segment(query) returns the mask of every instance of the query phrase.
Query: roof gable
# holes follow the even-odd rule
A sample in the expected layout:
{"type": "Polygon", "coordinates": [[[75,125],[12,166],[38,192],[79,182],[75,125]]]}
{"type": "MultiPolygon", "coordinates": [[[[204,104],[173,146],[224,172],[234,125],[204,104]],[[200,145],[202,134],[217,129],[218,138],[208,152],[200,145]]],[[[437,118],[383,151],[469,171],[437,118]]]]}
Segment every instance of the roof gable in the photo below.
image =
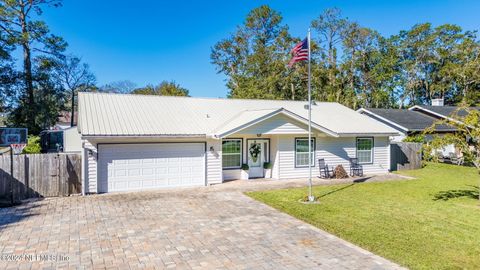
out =
{"type": "MultiPolygon", "coordinates": [[[[225,137],[235,133],[250,134],[293,134],[298,133],[302,134],[308,132],[304,127],[308,124],[308,120],[289,111],[282,108],[279,109],[244,111],[231,120],[224,126],[223,126],[215,132],[214,136],[219,137],[225,137]]],[[[324,127],[318,125],[312,121],[312,128],[325,133],[331,136],[338,137],[338,134],[324,127]]]]}

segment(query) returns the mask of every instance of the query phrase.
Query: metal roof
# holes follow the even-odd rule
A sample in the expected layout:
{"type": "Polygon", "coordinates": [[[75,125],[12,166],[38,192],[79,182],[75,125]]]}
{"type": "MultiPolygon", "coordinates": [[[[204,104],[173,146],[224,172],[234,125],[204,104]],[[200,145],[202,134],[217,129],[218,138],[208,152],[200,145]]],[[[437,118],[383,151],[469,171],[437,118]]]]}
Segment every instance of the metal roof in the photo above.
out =
{"type": "MultiPolygon", "coordinates": [[[[247,123],[277,110],[285,110],[308,120],[308,111],[305,107],[307,101],[258,100],[207,98],[178,97],[124,94],[96,93],[90,93],[80,92],[79,97],[79,129],[82,136],[211,136],[216,135],[235,126],[247,123]]],[[[312,108],[312,123],[340,135],[348,135],[361,134],[384,135],[397,134],[397,131],[381,123],[337,103],[323,102],[317,102],[312,108]]]]}

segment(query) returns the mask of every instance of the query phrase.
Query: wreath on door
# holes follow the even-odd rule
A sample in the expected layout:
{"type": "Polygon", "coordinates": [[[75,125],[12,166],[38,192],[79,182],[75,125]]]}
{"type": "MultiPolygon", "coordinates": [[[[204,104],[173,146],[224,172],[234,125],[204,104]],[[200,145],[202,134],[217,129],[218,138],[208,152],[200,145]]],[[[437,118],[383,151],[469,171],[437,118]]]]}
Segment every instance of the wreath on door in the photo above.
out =
{"type": "Polygon", "coordinates": [[[257,162],[258,157],[261,151],[261,149],[260,144],[258,144],[255,142],[250,146],[249,151],[249,152],[252,158],[253,162],[257,162]]]}

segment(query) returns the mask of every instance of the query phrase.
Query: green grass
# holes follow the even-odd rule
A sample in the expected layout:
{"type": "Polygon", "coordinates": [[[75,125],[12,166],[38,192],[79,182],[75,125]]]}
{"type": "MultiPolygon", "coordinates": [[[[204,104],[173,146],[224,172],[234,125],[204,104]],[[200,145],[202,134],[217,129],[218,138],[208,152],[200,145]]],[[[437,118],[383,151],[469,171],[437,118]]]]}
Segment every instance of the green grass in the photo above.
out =
{"type": "Polygon", "coordinates": [[[478,190],[479,176],[475,169],[442,164],[429,164],[424,168],[419,170],[404,172],[402,174],[418,178],[413,180],[314,187],[314,195],[319,198],[321,204],[307,205],[298,202],[306,195],[306,188],[252,192],[246,194],[273,207],[358,245],[372,252],[412,269],[480,269],[480,204],[478,200],[478,190]]]}

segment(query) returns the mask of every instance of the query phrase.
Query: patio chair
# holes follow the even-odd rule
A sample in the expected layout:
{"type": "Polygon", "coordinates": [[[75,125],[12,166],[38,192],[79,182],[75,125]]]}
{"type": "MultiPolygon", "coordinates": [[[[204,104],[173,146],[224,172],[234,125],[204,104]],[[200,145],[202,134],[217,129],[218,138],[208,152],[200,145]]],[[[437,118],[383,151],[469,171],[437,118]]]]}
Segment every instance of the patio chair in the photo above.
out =
{"type": "Polygon", "coordinates": [[[446,161],[448,158],[449,157],[445,157],[441,151],[437,151],[436,150],[435,155],[439,162],[446,162],[446,161]]]}
{"type": "Polygon", "coordinates": [[[350,176],[363,176],[363,169],[362,165],[359,164],[358,159],[359,158],[350,158],[350,176]]]}
{"type": "Polygon", "coordinates": [[[463,157],[459,157],[456,153],[450,152],[449,155],[449,157],[451,164],[459,165],[463,165],[464,161],[464,158],[463,157]]]}
{"type": "Polygon", "coordinates": [[[328,167],[329,166],[325,163],[325,159],[321,158],[323,159],[318,159],[319,168],[320,172],[320,178],[325,178],[323,179],[331,178],[333,175],[333,171],[332,173],[328,167]]]}

